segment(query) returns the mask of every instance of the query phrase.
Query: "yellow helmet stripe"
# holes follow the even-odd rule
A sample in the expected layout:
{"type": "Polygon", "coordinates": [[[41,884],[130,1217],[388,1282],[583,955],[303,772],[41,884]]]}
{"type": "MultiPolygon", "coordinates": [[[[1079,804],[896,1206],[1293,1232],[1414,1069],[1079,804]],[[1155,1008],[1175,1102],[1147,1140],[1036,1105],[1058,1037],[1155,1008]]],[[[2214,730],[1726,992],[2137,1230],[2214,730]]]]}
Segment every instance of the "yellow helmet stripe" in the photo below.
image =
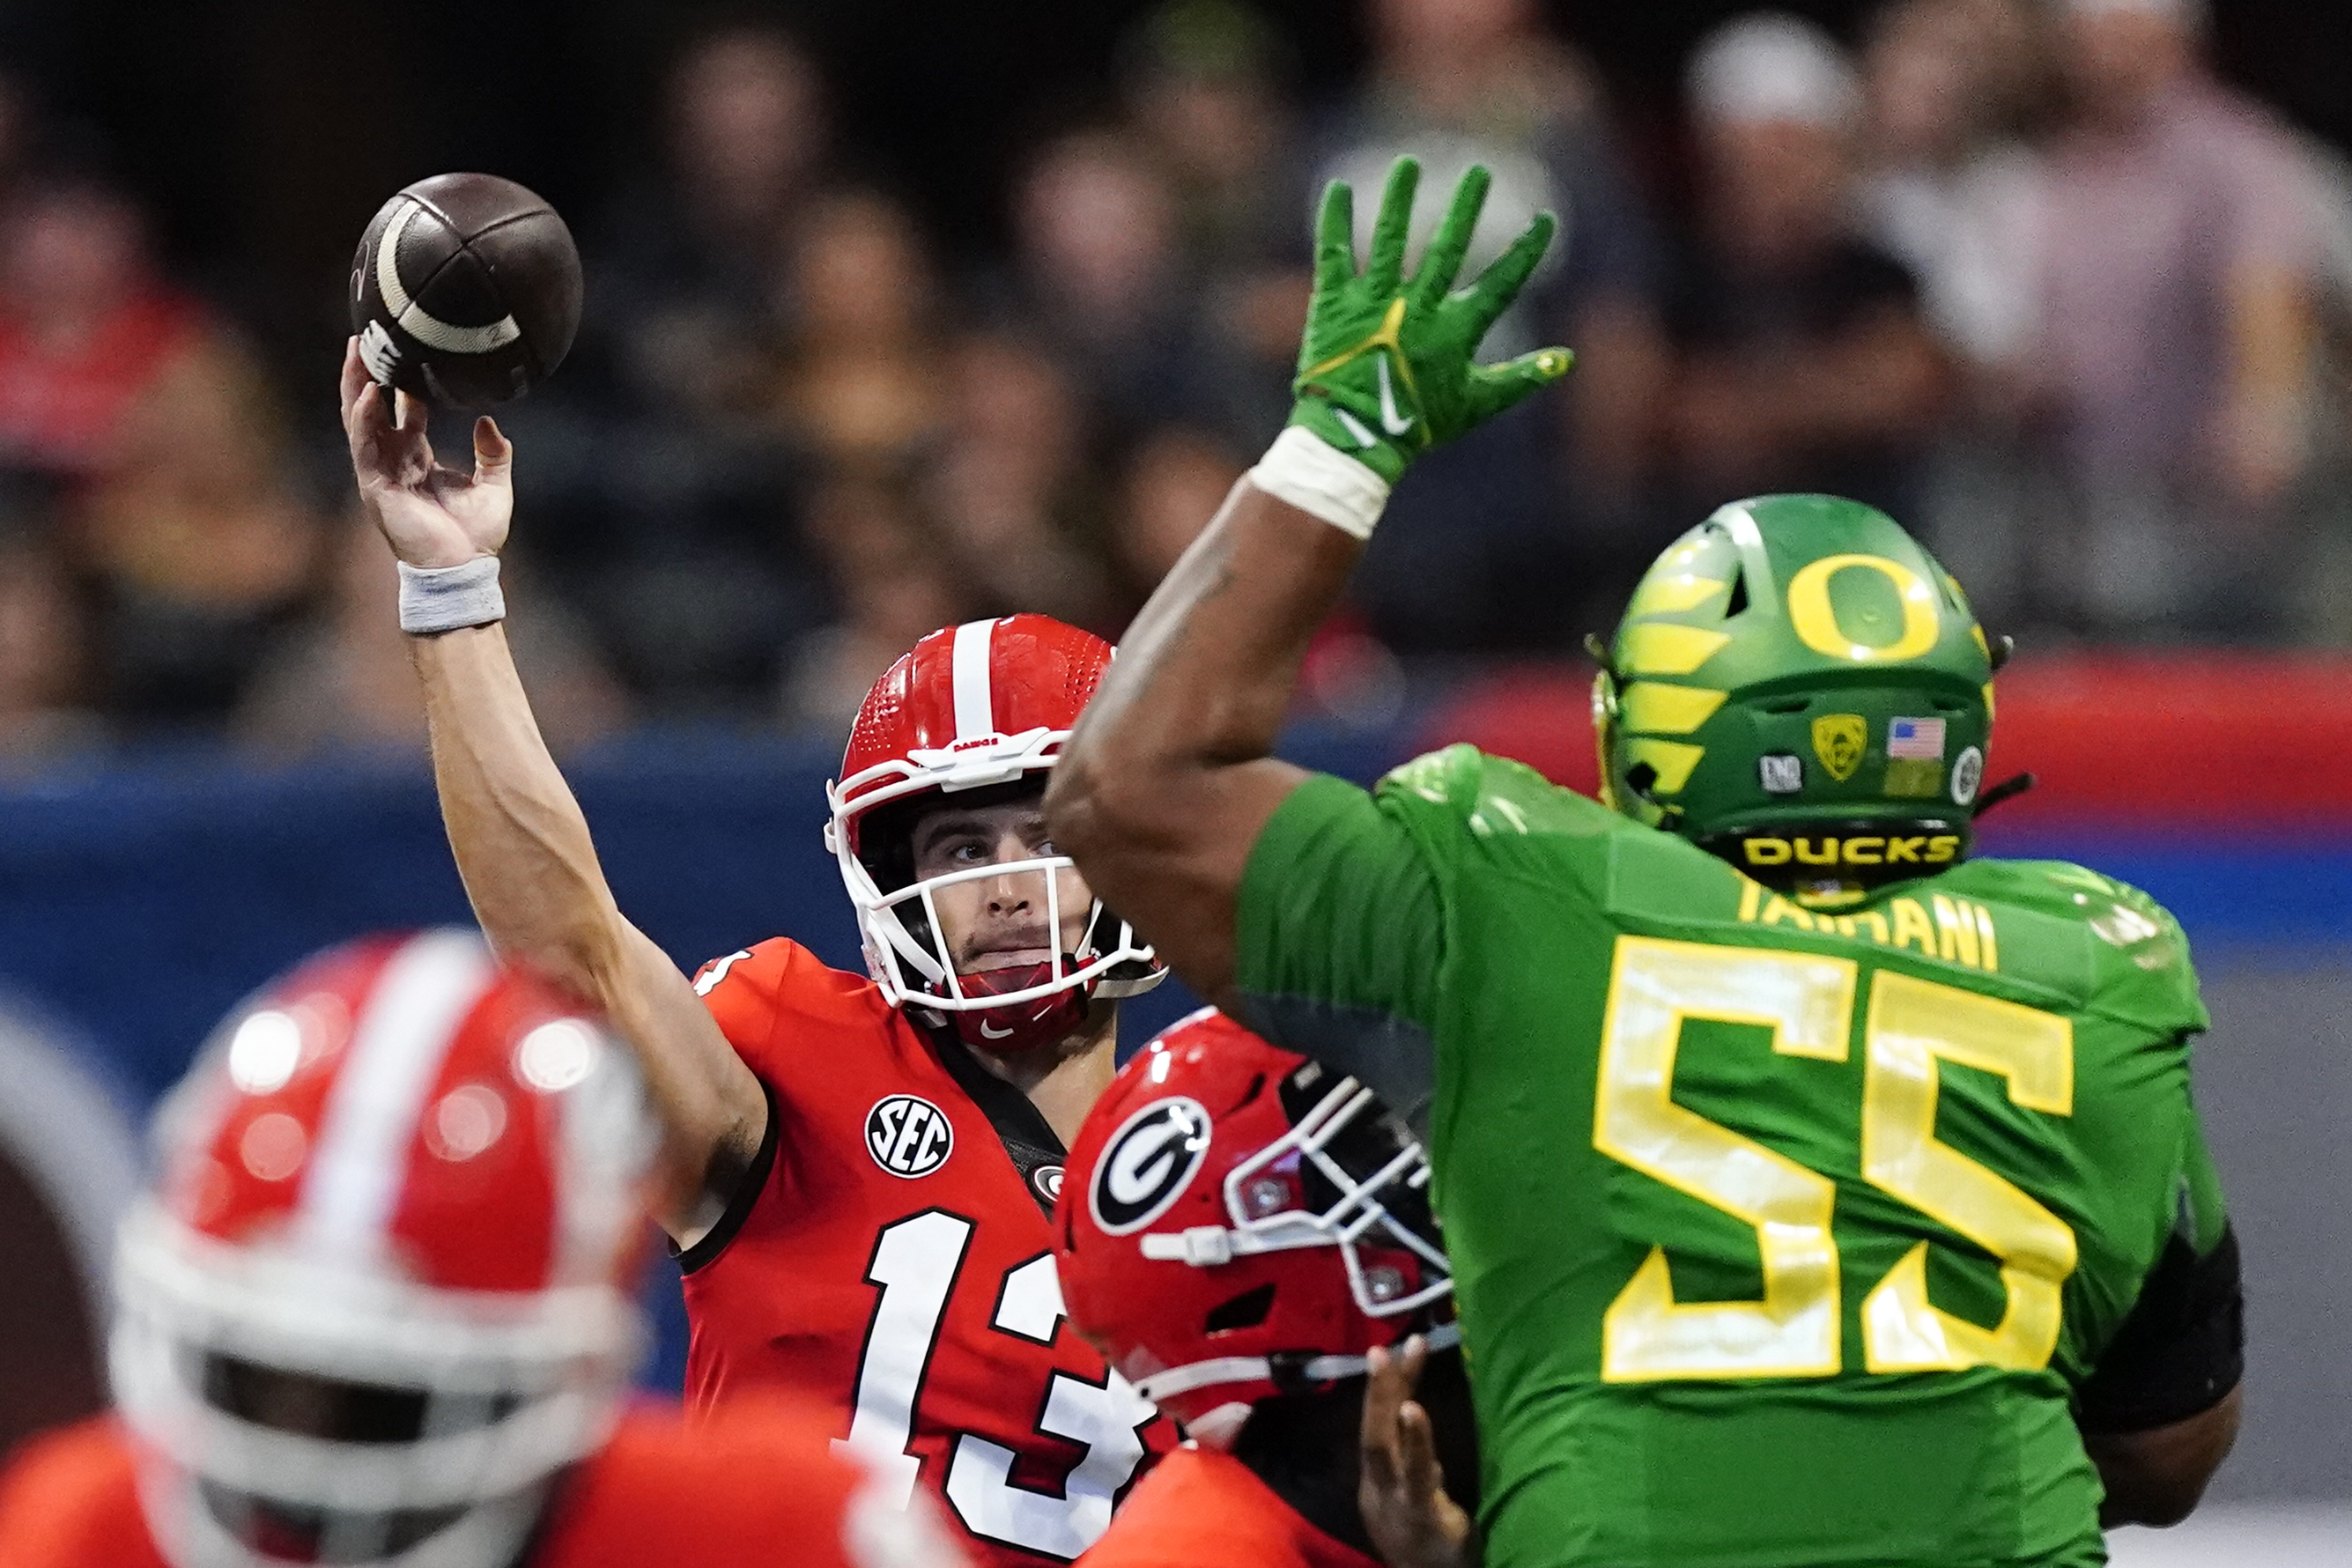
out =
{"type": "Polygon", "coordinates": [[[1646,622],[1629,626],[1624,633],[1625,668],[1619,673],[1628,677],[1692,674],[1731,639],[1729,634],[1674,623],[1646,622]]]}
{"type": "Polygon", "coordinates": [[[1727,693],[1716,689],[1639,680],[1626,687],[1621,698],[1623,724],[1628,731],[1662,734],[1686,734],[1698,728],[1725,702],[1727,693]]]}

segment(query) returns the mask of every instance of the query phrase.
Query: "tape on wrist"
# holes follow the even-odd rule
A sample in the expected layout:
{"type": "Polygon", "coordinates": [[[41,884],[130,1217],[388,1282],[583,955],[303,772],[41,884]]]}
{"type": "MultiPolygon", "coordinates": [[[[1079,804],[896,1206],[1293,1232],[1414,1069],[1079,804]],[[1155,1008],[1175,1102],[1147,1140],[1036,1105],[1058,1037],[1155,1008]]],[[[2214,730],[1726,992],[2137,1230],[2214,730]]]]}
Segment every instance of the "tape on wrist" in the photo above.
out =
{"type": "Polygon", "coordinates": [[[1391,486],[1375,470],[1338,450],[1303,426],[1290,426],[1284,429],[1249,475],[1252,482],[1267,493],[1328,522],[1360,541],[1369,540],[1389,498],[1391,486]]]}
{"type": "Polygon", "coordinates": [[[399,616],[402,631],[413,635],[430,635],[499,622],[506,614],[496,556],[483,555],[455,567],[421,568],[399,562],[399,616]]]}

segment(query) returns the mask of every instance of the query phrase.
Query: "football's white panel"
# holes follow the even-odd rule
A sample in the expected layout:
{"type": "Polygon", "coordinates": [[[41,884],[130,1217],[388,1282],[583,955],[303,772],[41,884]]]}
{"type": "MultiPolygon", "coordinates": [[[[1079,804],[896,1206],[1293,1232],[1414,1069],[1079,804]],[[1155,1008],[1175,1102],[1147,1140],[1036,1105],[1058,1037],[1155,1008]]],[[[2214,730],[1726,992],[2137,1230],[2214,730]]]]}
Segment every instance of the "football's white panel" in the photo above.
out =
{"type": "Polygon", "coordinates": [[[484,327],[462,327],[443,321],[428,313],[409,296],[399,276],[396,258],[399,240],[421,207],[412,201],[387,225],[377,247],[376,270],[379,291],[398,325],[418,342],[439,353],[471,354],[487,353],[520,339],[520,330],[511,314],[484,327]]]}

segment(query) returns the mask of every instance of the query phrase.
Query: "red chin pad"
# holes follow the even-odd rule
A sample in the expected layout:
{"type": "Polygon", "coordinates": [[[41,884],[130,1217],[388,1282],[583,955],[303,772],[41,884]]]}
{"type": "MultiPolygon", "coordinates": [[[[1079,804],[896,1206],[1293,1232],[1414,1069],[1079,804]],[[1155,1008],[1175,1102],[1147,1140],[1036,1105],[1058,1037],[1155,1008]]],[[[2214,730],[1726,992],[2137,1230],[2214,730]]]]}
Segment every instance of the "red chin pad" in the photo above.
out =
{"type": "MultiPolygon", "coordinates": [[[[1076,987],[1006,1006],[947,1013],[960,1039],[973,1048],[1004,1055],[1046,1046],[1066,1037],[1085,1022],[1089,987],[1076,987]]],[[[1051,982],[1054,965],[1043,962],[961,975],[957,979],[966,998],[1016,992],[1051,982]]],[[[1073,964],[1066,959],[1065,973],[1073,964]]]]}

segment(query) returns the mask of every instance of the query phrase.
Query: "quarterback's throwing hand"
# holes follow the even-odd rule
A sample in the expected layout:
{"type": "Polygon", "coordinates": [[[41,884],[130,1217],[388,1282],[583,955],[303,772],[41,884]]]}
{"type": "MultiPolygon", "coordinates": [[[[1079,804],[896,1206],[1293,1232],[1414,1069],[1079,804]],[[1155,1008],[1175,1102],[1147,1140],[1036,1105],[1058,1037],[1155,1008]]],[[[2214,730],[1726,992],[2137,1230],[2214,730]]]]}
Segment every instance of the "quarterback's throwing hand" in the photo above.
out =
{"type": "Polygon", "coordinates": [[[1427,1411],[1410,1399],[1426,1357],[1426,1343],[1417,1335],[1399,1352],[1370,1350],[1360,1429],[1361,1458],[1359,1506],[1371,1542],[1387,1568],[1472,1568],[1479,1560],[1476,1539],[1467,1514],[1446,1491],[1427,1411]]]}
{"type": "Polygon", "coordinates": [[[512,446],[487,416],[477,419],[473,427],[474,469],[468,473],[436,463],[427,436],[427,408],[404,392],[394,398],[369,377],[353,338],[348,345],[341,380],[341,416],[361,496],[372,521],[382,530],[398,559],[415,567],[451,567],[499,551],[507,538],[512,509],[512,446]]]}
{"type": "Polygon", "coordinates": [[[1297,400],[1290,420],[1393,483],[1418,451],[1467,431],[1568,373],[1574,357],[1563,348],[1544,348],[1496,365],[1480,365],[1473,359],[1480,342],[1531,276],[1554,237],[1556,219],[1544,212],[1475,280],[1457,291],[1454,287],[1490,184],[1489,172],[1475,164],[1462,176],[1450,208],[1411,279],[1403,275],[1403,260],[1419,174],[1417,162],[1402,157],[1390,174],[1363,269],[1355,265],[1352,189],[1335,180],[1326,190],[1318,227],[1314,293],[1294,389],[1297,400]]]}

